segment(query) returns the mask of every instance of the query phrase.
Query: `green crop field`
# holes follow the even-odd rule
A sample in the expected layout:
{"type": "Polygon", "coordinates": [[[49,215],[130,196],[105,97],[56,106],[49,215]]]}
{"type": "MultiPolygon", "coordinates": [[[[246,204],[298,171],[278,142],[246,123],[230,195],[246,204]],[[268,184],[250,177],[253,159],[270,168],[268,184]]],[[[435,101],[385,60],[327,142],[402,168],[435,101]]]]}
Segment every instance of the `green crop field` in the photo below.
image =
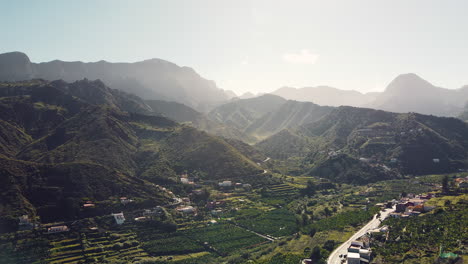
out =
{"type": "Polygon", "coordinates": [[[296,219],[293,213],[285,209],[278,209],[270,211],[263,213],[261,213],[254,217],[243,217],[242,219],[236,220],[236,223],[247,228],[260,233],[263,234],[275,236],[282,236],[289,235],[297,231],[296,219]]]}
{"type": "Polygon", "coordinates": [[[263,242],[266,242],[267,240],[232,224],[219,224],[202,228],[186,230],[183,232],[186,236],[194,239],[202,243],[206,243],[217,251],[222,254],[229,254],[236,250],[248,247],[254,246],[263,242]]]}

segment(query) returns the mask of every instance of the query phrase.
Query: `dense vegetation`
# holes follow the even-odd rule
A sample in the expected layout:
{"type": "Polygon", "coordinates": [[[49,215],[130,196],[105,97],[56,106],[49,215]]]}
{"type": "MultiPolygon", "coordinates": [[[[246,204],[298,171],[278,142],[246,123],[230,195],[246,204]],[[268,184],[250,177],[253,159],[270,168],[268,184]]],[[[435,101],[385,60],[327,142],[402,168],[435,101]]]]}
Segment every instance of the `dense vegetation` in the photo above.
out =
{"type": "Polygon", "coordinates": [[[464,252],[468,238],[468,232],[467,228],[468,218],[468,209],[466,201],[454,205],[450,205],[443,209],[437,209],[433,212],[417,218],[401,219],[390,218],[383,223],[390,226],[389,236],[387,241],[382,237],[376,237],[376,244],[375,251],[385,262],[392,263],[433,263],[438,256],[440,247],[442,247],[443,252],[451,252],[456,254],[460,254],[464,252]]]}
{"type": "MultiPolygon", "coordinates": [[[[198,171],[208,179],[225,179],[252,176],[263,172],[257,165],[223,140],[192,128],[180,125],[166,118],[154,115],[151,108],[138,98],[106,87],[102,82],[83,80],[74,83],[37,81],[29,83],[8,83],[0,87],[0,133],[1,137],[0,168],[2,176],[0,211],[2,215],[2,231],[14,229],[17,216],[24,214],[39,215],[45,221],[53,221],[61,219],[75,219],[81,215],[81,204],[85,198],[105,204],[112,204],[111,200],[121,196],[139,198],[137,205],[147,206],[167,203],[172,196],[149,182],[162,183],[175,179],[175,175],[184,171],[198,171]]],[[[114,206],[100,207],[93,211],[97,214],[109,213],[114,206]]]]}
{"type": "Polygon", "coordinates": [[[283,131],[257,144],[259,148],[270,154],[277,153],[274,157],[287,160],[288,164],[295,161],[300,172],[344,182],[361,184],[371,181],[376,181],[400,177],[405,174],[421,175],[425,174],[454,172],[468,167],[468,125],[458,119],[422,115],[414,113],[399,114],[370,109],[347,107],[339,107],[318,121],[307,124],[292,131],[283,131]]]}
{"type": "Polygon", "coordinates": [[[249,229],[263,234],[271,235],[277,237],[289,235],[297,231],[297,226],[295,220],[295,216],[289,211],[285,209],[278,209],[263,213],[259,213],[252,215],[244,215],[240,217],[237,217],[236,223],[249,229]]]}

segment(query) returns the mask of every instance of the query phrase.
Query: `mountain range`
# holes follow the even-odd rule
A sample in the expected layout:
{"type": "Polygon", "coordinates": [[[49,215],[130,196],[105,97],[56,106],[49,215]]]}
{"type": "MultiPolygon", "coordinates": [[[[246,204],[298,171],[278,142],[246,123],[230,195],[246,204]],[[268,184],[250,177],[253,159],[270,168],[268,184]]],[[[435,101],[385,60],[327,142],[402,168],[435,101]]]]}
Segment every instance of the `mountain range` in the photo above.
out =
{"type": "Polygon", "coordinates": [[[0,54],[0,81],[20,81],[34,79],[42,79],[51,81],[61,79],[67,82],[72,82],[86,78],[92,80],[100,79],[109,87],[131,93],[147,100],[153,99],[174,101],[186,104],[200,111],[208,111],[211,107],[226,101],[236,95],[231,91],[225,91],[217,87],[214,82],[203,78],[190,67],[181,67],[173,63],[159,59],[153,59],[132,63],[114,63],[103,61],[85,63],[80,61],[68,62],[57,60],[40,63],[33,63],[25,53],[17,52],[0,54]]]}
{"type": "Polygon", "coordinates": [[[253,138],[257,141],[272,135],[286,128],[293,128],[298,126],[316,121],[331,111],[333,107],[320,106],[310,102],[300,102],[292,100],[287,100],[281,97],[274,95],[266,94],[261,96],[252,98],[235,100],[217,107],[208,113],[208,117],[212,120],[225,124],[236,129],[253,138]]]}
{"type": "Polygon", "coordinates": [[[309,101],[320,105],[339,106],[345,105],[347,106],[366,107],[400,113],[411,112],[441,116],[457,116],[461,113],[464,106],[468,101],[468,85],[458,89],[448,89],[437,87],[416,75],[411,73],[397,76],[386,88],[383,92],[375,92],[363,94],[357,91],[343,90],[325,86],[313,87],[307,87],[298,89],[289,87],[283,87],[271,93],[287,99],[302,101],[309,101]]]}
{"type": "Polygon", "coordinates": [[[103,82],[85,80],[74,82],[34,80],[33,81],[0,83],[0,182],[0,210],[2,227],[16,221],[13,217],[23,214],[38,215],[45,221],[76,218],[76,211],[63,213],[66,208],[79,208],[80,200],[85,199],[109,204],[109,197],[129,196],[146,206],[171,202],[172,197],[169,193],[159,188],[154,184],[175,184],[177,175],[185,171],[196,172],[204,179],[232,179],[242,177],[248,180],[263,172],[256,164],[227,142],[222,139],[155,114],[150,106],[139,97],[107,87],[103,82]]]}
{"type": "Polygon", "coordinates": [[[359,183],[397,177],[398,174],[422,174],[452,172],[468,168],[468,124],[456,118],[439,117],[412,113],[394,113],[371,109],[348,107],[338,107],[319,120],[302,126],[295,129],[282,131],[260,142],[256,146],[272,157],[287,159],[291,157],[302,157],[302,172],[339,181],[359,183]]]}
{"type": "MultiPolygon", "coordinates": [[[[57,60],[40,63],[32,63],[26,54],[18,52],[0,54],[0,81],[19,81],[39,78],[51,81],[61,79],[67,82],[72,82],[86,78],[92,80],[100,79],[109,87],[137,95],[145,100],[157,100],[172,101],[184,104],[202,113],[207,113],[222,104],[230,104],[229,100],[233,98],[241,99],[253,99],[255,95],[248,92],[238,97],[231,91],[219,89],[213,81],[206,80],[189,67],[181,67],[171,62],[159,59],[153,59],[132,63],[112,63],[104,61],[84,63],[79,61],[69,62],[57,60]]],[[[410,112],[440,116],[459,116],[468,100],[468,85],[457,89],[447,89],[435,86],[413,73],[398,75],[386,88],[383,92],[362,93],[351,90],[342,90],[327,86],[309,87],[301,88],[283,87],[271,93],[289,100],[311,102],[323,106],[351,106],[371,108],[401,113],[410,112]]]]}

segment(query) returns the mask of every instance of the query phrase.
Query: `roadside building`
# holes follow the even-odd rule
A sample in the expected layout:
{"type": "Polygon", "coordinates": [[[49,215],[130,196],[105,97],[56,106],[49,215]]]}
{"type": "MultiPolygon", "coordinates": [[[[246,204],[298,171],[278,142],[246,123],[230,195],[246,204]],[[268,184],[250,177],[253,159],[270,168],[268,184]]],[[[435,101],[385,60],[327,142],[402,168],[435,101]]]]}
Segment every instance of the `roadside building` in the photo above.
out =
{"type": "Polygon", "coordinates": [[[347,255],[348,263],[354,263],[358,264],[365,263],[369,263],[371,258],[371,250],[369,247],[369,238],[368,236],[364,236],[358,239],[361,239],[358,241],[352,241],[350,246],[349,246],[347,251],[348,253],[347,255]]]}
{"type": "Polygon", "coordinates": [[[347,255],[347,263],[350,264],[361,264],[360,255],[359,253],[351,252],[350,251],[347,255]]]}

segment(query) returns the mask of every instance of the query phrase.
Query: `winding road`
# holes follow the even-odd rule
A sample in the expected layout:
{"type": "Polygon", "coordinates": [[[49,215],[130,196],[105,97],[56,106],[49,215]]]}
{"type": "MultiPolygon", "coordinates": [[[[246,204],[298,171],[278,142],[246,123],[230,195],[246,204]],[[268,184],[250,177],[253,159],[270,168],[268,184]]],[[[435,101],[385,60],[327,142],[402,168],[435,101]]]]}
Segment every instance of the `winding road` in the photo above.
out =
{"type": "Polygon", "coordinates": [[[347,248],[350,246],[351,242],[357,239],[365,234],[370,230],[377,228],[383,220],[389,216],[389,214],[395,211],[395,206],[394,208],[386,209],[385,211],[381,211],[381,216],[377,218],[377,214],[363,227],[352,236],[345,242],[342,244],[332,252],[327,260],[327,264],[340,264],[342,259],[338,256],[347,254],[347,248]]]}

